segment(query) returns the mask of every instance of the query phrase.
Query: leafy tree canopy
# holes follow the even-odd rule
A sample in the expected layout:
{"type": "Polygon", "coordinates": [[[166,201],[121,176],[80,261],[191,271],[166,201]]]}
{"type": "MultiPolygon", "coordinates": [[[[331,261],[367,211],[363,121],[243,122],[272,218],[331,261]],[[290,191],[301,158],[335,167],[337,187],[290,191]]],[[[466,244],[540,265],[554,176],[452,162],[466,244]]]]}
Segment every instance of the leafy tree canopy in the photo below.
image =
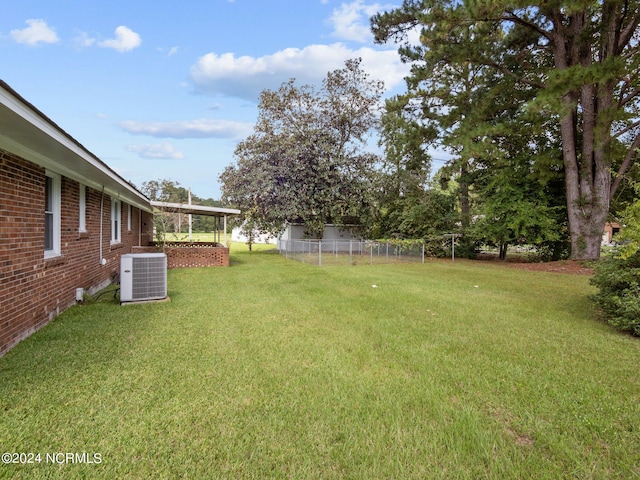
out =
{"type": "Polygon", "coordinates": [[[244,210],[247,221],[253,228],[276,234],[282,230],[287,222],[304,222],[311,237],[321,236],[325,223],[345,224],[356,221],[367,210],[371,187],[371,172],[379,158],[364,150],[369,133],[378,125],[379,102],[383,91],[383,82],[372,80],[360,67],[361,59],[346,61],[344,68],[328,73],[320,91],[308,85],[298,87],[293,79],[282,84],[278,91],[264,90],[260,98],[258,119],[252,134],[238,145],[235,151],[236,162],[224,170],[220,177],[224,202],[244,210]]]}

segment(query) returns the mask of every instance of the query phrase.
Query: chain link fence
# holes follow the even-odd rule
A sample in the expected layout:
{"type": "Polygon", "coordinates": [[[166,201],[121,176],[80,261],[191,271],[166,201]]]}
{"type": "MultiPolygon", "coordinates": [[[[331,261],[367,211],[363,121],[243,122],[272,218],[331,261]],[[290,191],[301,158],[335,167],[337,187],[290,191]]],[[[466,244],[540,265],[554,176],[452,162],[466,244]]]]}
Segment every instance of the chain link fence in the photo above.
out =
{"type": "Polygon", "coordinates": [[[343,265],[383,264],[405,262],[424,263],[425,251],[424,243],[414,242],[389,242],[346,240],[278,240],[278,250],[280,254],[290,259],[318,266],[343,265]]]}

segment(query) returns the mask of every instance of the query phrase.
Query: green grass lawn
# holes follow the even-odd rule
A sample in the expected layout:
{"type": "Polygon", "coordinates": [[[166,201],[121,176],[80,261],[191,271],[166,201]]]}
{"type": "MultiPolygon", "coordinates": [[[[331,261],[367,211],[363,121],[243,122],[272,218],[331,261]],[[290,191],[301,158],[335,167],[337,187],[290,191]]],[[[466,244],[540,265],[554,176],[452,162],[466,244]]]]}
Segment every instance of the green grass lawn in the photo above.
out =
{"type": "Polygon", "coordinates": [[[102,296],[98,302],[72,308],[0,359],[0,452],[41,453],[40,463],[0,465],[0,478],[160,478],[477,479],[640,478],[640,340],[617,332],[598,320],[587,297],[592,291],[587,277],[524,271],[492,263],[437,261],[413,264],[318,268],[255,249],[251,254],[234,244],[231,268],[169,270],[169,302],[120,307],[111,294],[102,296]],[[84,453],[101,463],[46,462],[46,453],[84,453]]]}
{"type": "MultiPolygon", "coordinates": [[[[224,240],[224,234],[223,230],[218,232],[193,232],[191,236],[191,241],[196,242],[214,242],[219,239],[222,243],[224,240]]],[[[189,241],[189,234],[184,232],[180,233],[168,232],[165,237],[166,242],[185,242],[189,241]]],[[[229,232],[227,235],[227,240],[231,241],[231,235],[229,232]]]]}

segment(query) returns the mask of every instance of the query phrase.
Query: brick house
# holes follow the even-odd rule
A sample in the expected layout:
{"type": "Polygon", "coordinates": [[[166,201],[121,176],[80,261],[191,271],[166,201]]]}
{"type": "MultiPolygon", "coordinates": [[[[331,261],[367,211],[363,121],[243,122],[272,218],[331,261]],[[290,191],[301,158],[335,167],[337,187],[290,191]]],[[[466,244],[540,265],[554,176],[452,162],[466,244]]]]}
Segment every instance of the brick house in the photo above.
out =
{"type": "Polygon", "coordinates": [[[0,79],[0,357],[20,341],[49,322],[62,311],[76,302],[76,290],[81,289],[90,294],[108,285],[118,274],[121,254],[131,253],[134,246],[147,245],[153,240],[153,212],[149,199],[111,169],[0,79]]]}

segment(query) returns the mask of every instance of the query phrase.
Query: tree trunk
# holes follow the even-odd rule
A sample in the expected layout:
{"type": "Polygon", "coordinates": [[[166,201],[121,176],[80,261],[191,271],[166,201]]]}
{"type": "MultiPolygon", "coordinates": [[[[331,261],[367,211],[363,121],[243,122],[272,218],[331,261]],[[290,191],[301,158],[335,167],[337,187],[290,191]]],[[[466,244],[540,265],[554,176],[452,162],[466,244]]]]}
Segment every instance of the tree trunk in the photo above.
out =
{"type": "Polygon", "coordinates": [[[602,236],[609,208],[610,201],[609,192],[604,190],[584,188],[584,180],[580,181],[580,175],[576,172],[578,165],[570,156],[565,156],[565,181],[569,230],[571,245],[571,258],[575,260],[597,260],[600,256],[600,249],[602,236]]]}
{"type": "MultiPolygon", "coordinates": [[[[608,171],[603,171],[603,166],[583,160],[579,163],[575,140],[575,128],[573,115],[569,114],[561,119],[561,132],[562,136],[568,221],[571,246],[571,258],[575,260],[594,260],[599,258],[600,252],[601,239],[609,208],[609,190],[608,185],[599,186],[598,182],[608,184],[602,178],[609,175],[608,171]],[[587,173],[585,166],[593,170],[587,173]]],[[[583,156],[594,157],[593,153],[583,152],[583,156]]]]}
{"type": "MultiPolygon", "coordinates": [[[[571,258],[575,260],[599,260],[602,234],[610,206],[611,164],[608,154],[610,139],[611,122],[606,114],[612,103],[612,96],[606,94],[606,89],[598,89],[595,85],[587,83],[565,93],[560,99],[564,113],[560,119],[560,129],[563,153],[568,221],[571,246],[571,258]]],[[[555,29],[553,45],[556,69],[563,70],[578,65],[586,69],[592,65],[592,50],[585,33],[587,23],[585,12],[576,12],[565,27],[557,16],[554,22],[555,29]]]]}

